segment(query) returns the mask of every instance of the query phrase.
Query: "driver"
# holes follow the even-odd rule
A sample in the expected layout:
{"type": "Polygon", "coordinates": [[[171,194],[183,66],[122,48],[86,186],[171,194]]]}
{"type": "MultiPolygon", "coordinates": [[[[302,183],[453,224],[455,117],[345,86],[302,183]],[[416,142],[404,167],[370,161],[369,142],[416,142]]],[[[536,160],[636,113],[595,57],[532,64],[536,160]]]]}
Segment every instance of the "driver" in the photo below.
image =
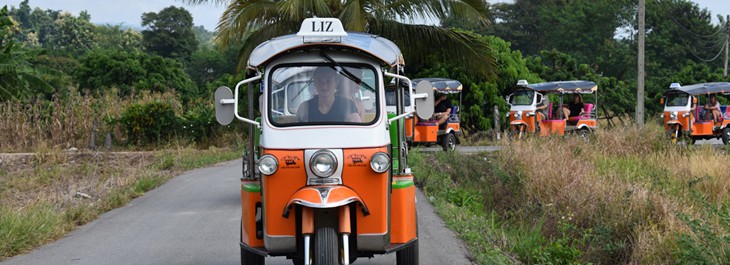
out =
{"type": "Polygon", "coordinates": [[[317,92],[316,96],[300,104],[297,113],[297,119],[301,122],[361,122],[362,120],[352,100],[341,96],[335,96],[340,84],[341,79],[332,67],[324,66],[320,66],[314,72],[314,85],[317,92]]]}

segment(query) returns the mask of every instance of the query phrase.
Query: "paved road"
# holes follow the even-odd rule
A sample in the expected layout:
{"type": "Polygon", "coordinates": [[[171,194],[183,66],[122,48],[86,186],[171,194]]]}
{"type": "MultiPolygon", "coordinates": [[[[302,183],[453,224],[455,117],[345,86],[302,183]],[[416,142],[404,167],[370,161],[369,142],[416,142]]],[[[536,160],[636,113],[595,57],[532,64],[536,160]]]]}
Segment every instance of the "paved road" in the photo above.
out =
{"type": "MultiPolygon", "coordinates": [[[[220,164],[213,167],[187,172],[171,180],[164,185],[133,201],[124,207],[108,212],[95,221],[79,228],[64,238],[24,255],[12,258],[0,263],[2,265],[31,264],[72,264],[76,265],[121,264],[217,264],[241,264],[238,247],[240,212],[240,160],[220,164]]],[[[466,252],[462,242],[456,239],[453,232],[444,227],[443,221],[435,215],[432,207],[419,190],[418,199],[420,250],[420,264],[471,264],[466,257],[466,252]]],[[[359,260],[355,264],[395,264],[395,253],[371,259],[359,260]]],[[[267,264],[292,264],[289,260],[279,258],[267,258],[267,264]]]]}

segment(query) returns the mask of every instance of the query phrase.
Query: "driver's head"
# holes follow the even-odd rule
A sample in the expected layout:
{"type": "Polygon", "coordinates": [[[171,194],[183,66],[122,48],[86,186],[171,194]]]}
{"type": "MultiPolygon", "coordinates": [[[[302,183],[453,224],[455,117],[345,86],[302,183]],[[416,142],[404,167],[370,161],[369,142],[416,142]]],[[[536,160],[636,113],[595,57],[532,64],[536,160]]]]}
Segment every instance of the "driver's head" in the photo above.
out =
{"type": "Polygon", "coordinates": [[[716,101],[717,100],[715,95],[713,94],[711,95],[710,96],[710,101],[713,105],[716,101]]]}
{"type": "Polygon", "coordinates": [[[335,70],[329,67],[325,66],[319,66],[314,72],[314,83],[315,87],[320,94],[333,93],[335,92],[337,87],[339,83],[338,75],[335,70]]]}

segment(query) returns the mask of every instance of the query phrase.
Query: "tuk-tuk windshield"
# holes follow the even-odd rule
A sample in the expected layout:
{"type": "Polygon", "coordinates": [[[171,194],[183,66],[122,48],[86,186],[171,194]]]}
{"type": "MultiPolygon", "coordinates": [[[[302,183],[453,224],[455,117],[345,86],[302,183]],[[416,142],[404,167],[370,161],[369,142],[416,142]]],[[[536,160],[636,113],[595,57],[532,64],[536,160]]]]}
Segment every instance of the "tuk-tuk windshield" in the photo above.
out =
{"type": "Polygon", "coordinates": [[[685,93],[670,93],[668,94],[667,95],[666,102],[666,106],[668,107],[687,106],[690,98],[690,95],[685,93]]]}
{"type": "Polygon", "coordinates": [[[535,91],[531,90],[519,90],[512,94],[512,95],[510,99],[510,104],[513,105],[532,105],[534,99],[535,91]]]}
{"type": "Polygon", "coordinates": [[[275,125],[282,126],[317,125],[345,124],[360,125],[372,124],[377,118],[377,86],[375,70],[365,65],[347,65],[343,66],[323,65],[314,66],[310,65],[280,66],[273,70],[270,76],[269,103],[268,117],[275,125]]]}

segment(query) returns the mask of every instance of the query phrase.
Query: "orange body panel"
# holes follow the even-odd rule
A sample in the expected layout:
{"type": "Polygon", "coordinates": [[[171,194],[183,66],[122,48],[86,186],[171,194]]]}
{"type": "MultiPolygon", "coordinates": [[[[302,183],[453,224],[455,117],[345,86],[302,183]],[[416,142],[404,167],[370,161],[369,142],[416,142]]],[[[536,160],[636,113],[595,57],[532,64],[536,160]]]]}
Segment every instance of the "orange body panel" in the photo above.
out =
{"type": "Polygon", "coordinates": [[[311,208],[303,207],[302,210],[302,234],[313,234],[314,232],[314,210],[311,208]]]}
{"type": "Polygon", "coordinates": [[[416,125],[415,127],[415,131],[413,139],[414,139],[414,142],[436,142],[437,140],[437,136],[438,126],[436,125],[416,125]]]}
{"type": "Polygon", "coordinates": [[[262,176],[262,185],[264,200],[265,214],[264,223],[266,234],[272,236],[295,236],[295,218],[284,218],[282,215],[285,207],[289,201],[290,195],[294,194],[297,190],[306,185],[306,174],[304,162],[304,152],[301,150],[263,150],[263,154],[270,154],[275,156],[279,162],[279,169],[273,175],[267,176],[262,176]]]}
{"type": "Polygon", "coordinates": [[[391,233],[390,242],[394,244],[397,243],[405,243],[417,237],[415,194],[415,185],[412,185],[413,181],[413,175],[403,177],[394,177],[394,183],[408,183],[405,185],[398,185],[396,184],[392,191],[391,204],[391,233]]]}
{"type": "Polygon", "coordinates": [[[409,118],[405,119],[405,127],[404,125],[405,131],[405,136],[411,138],[409,137],[414,137],[413,127],[414,125],[415,117],[411,117],[413,118],[409,118]]]}
{"type": "MultiPolygon", "coordinates": [[[[683,131],[689,131],[690,127],[690,121],[694,119],[694,116],[691,112],[689,116],[685,117],[683,116],[688,112],[686,111],[678,111],[677,113],[677,117],[676,121],[677,121],[681,124],[682,130],[683,131]]],[[[663,121],[664,127],[667,131],[671,129],[669,124],[670,120],[671,112],[667,111],[665,111],[663,121]]]]}
{"type": "Polygon", "coordinates": [[[564,135],[565,133],[566,120],[545,120],[540,123],[540,129],[541,127],[540,134],[541,136],[558,135],[564,135]]]}
{"type": "MultiPolygon", "coordinates": [[[[253,247],[261,247],[265,244],[262,239],[256,239],[256,204],[261,202],[260,192],[254,191],[248,191],[245,189],[241,189],[242,220],[241,238],[243,243],[253,247]]],[[[260,181],[242,181],[242,185],[249,185],[258,186],[260,181]]]]}
{"type": "Polygon", "coordinates": [[[691,135],[694,136],[700,136],[713,135],[713,131],[714,123],[710,121],[707,121],[703,122],[697,122],[693,123],[692,127],[692,131],[691,135]]]}
{"type": "Polygon", "coordinates": [[[371,215],[365,216],[360,205],[357,206],[356,216],[357,220],[357,234],[383,234],[388,232],[388,215],[389,211],[388,196],[389,189],[388,186],[388,172],[380,174],[373,171],[370,167],[370,157],[377,152],[388,152],[384,146],[379,148],[357,149],[344,150],[344,155],[345,159],[343,171],[343,184],[359,194],[363,202],[369,209],[371,215]],[[359,159],[349,159],[351,158],[361,158],[359,159]]]}
{"type": "MultiPolygon", "coordinates": [[[[526,115],[534,111],[522,111],[522,119],[516,121],[521,121],[525,123],[527,125],[527,129],[526,132],[534,133],[536,130],[535,124],[536,124],[537,115],[531,116],[526,115]]],[[[509,117],[510,123],[517,120],[514,116],[517,111],[511,111],[509,117]]]]}
{"type": "Polygon", "coordinates": [[[350,208],[349,206],[348,206],[342,206],[344,207],[340,207],[338,215],[339,219],[339,232],[342,233],[350,234],[351,232],[350,208]]]}
{"type": "Polygon", "coordinates": [[[460,123],[447,123],[447,128],[450,128],[454,130],[452,131],[459,131],[460,129],[460,123]]]}
{"type": "Polygon", "coordinates": [[[576,126],[580,126],[584,124],[588,126],[590,128],[596,128],[597,126],[597,121],[593,119],[588,119],[584,120],[579,120],[576,125],[576,126]]]}

